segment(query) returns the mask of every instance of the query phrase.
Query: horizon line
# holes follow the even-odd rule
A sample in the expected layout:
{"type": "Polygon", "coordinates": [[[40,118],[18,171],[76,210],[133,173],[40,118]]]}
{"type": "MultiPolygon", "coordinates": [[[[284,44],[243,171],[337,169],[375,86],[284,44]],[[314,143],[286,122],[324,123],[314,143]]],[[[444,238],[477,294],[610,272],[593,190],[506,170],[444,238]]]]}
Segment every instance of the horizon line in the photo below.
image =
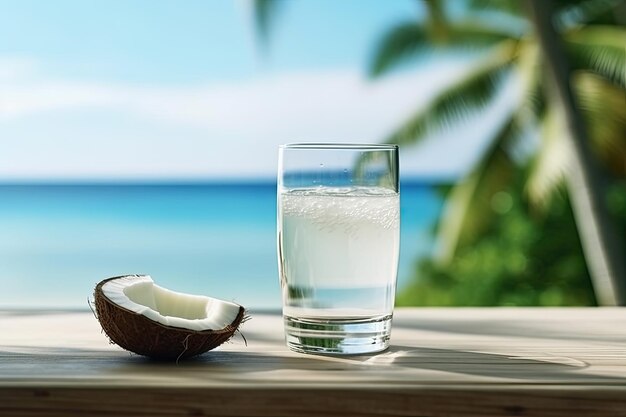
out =
{"type": "MultiPolygon", "coordinates": [[[[4,179],[0,178],[0,186],[25,185],[99,185],[182,185],[225,184],[268,184],[277,182],[276,177],[270,176],[261,176],[247,177],[234,176],[230,177],[198,177],[178,178],[174,177],[146,178],[36,178],[20,178],[4,179]]],[[[401,182],[418,183],[443,184],[455,182],[459,181],[460,177],[456,177],[439,175],[407,175],[400,177],[401,182]]]]}

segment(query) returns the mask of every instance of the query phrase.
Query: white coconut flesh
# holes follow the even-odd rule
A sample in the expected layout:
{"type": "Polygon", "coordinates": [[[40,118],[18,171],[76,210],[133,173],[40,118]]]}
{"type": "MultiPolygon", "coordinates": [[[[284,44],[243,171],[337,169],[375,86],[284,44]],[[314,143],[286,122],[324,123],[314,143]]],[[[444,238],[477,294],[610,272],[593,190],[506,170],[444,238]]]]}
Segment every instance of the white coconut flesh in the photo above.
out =
{"type": "Polygon", "coordinates": [[[112,302],[128,310],[146,317],[155,322],[168,326],[198,331],[215,330],[220,330],[233,323],[239,314],[240,306],[233,303],[205,296],[186,294],[169,290],[156,285],[150,276],[144,275],[132,275],[108,281],[102,287],[103,294],[112,302]]]}

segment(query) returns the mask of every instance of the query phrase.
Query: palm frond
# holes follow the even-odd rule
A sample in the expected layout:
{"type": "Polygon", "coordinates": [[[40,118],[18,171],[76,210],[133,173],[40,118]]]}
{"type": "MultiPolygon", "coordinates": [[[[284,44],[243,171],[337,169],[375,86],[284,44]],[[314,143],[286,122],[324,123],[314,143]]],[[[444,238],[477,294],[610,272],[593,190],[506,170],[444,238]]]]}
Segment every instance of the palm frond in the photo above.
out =
{"type": "Polygon", "coordinates": [[[626,177],[626,92],[608,82],[603,78],[590,73],[582,72],[574,75],[574,89],[583,115],[585,120],[593,151],[608,169],[618,176],[626,177]]]}
{"type": "Polygon", "coordinates": [[[520,103],[518,107],[516,116],[522,124],[529,125],[536,124],[537,120],[541,119],[546,107],[542,86],[540,54],[539,46],[534,42],[523,42],[517,62],[516,70],[519,82],[518,83],[520,91],[520,103]]]}
{"type": "Polygon", "coordinates": [[[493,198],[497,193],[504,191],[512,179],[516,168],[506,150],[508,144],[515,141],[520,132],[515,120],[512,115],[503,125],[492,141],[491,145],[480,161],[475,167],[467,179],[455,185],[450,193],[438,227],[438,239],[435,257],[438,263],[443,264],[450,263],[458,249],[475,240],[489,225],[494,213],[492,206],[493,198]]]}
{"type": "Polygon", "coordinates": [[[470,48],[492,46],[501,41],[509,39],[517,40],[519,36],[515,36],[510,32],[480,20],[471,19],[457,22],[450,26],[450,31],[447,43],[451,46],[458,48],[470,48]]]}
{"type": "MultiPolygon", "coordinates": [[[[575,75],[574,88],[583,117],[584,116],[592,148],[603,164],[617,175],[626,175],[626,141],[622,132],[626,132],[626,108],[624,104],[624,92],[597,75],[582,72],[575,75]]],[[[555,190],[563,184],[571,155],[570,150],[563,135],[565,131],[563,116],[553,105],[546,114],[542,123],[540,147],[531,168],[526,186],[526,191],[532,206],[544,211],[548,206],[555,190]]]]}
{"type": "Polygon", "coordinates": [[[280,0],[253,0],[252,4],[254,17],[255,26],[260,40],[262,42],[267,42],[272,24],[277,12],[277,10],[281,2],[280,0]]]}
{"type": "Polygon", "coordinates": [[[540,145],[534,160],[531,164],[525,188],[526,193],[532,206],[541,212],[545,212],[557,187],[563,183],[564,177],[571,155],[567,142],[563,136],[565,131],[563,115],[558,109],[551,105],[543,118],[540,133],[540,145]]]}
{"type": "Polygon", "coordinates": [[[466,73],[464,77],[450,85],[438,96],[433,100],[427,108],[418,112],[396,131],[386,139],[386,143],[392,143],[401,145],[412,144],[422,139],[428,134],[441,129],[468,116],[477,109],[483,108],[493,98],[503,76],[508,70],[514,57],[514,42],[504,41],[490,52],[486,58],[481,60],[477,66],[466,73]]]}
{"type": "Polygon", "coordinates": [[[511,34],[473,22],[460,22],[448,27],[445,36],[433,37],[432,32],[427,26],[418,22],[411,21],[398,24],[385,34],[375,48],[373,56],[369,66],[369,72],[371,76],[379,76],[404,62],[409,58],[418,54],[447,47],[458,49],[465,49],[469,48],[480,49],[490,46],[507,39],[511,39],[511,34]]]}
{"type": "Polygon", "coordinates": [[[424,3],[426,6],[428,14],[428,29],[432,40],[440,40],[446,38],[449,27],[446,15],[443,1],[437,0],[425,0],[424,3]]]}
{"type": "Polygon", "coordinates": [[[484,10],[504,12],[516,16],[520,16],[524,14],[524,10],[523,5],[519,0],[470,0],[468,3],[468,7],[472,10],[484,10]]]}
{"type": "Polygon", "coordinates": [[[614,24],[618,23],[615,18],[615,10],[624,0],[553,0],[557,13],[556,20],[557,24],[563,27],[594,23],[607,24],[614,24]]]}
{"type": "Polygon", "coordinates": [[[589,26],[569,33],[564,38],[572,69],[578,70],[582,69],[591,71],[606,78],[622,88],[626,88],[626,30],[620,28],[607,26],[589,26]]]}
{"type": "Polygon", "coordinates": [[[385,34],[375,49],[374,56],[369,66],[369,72],[371,76],[377,76],[387,71],[413,54],[426,50],[432,47],[428,33],[423,25],[413,22],[405,22],[394,27],[386,34],[385,34]]]}

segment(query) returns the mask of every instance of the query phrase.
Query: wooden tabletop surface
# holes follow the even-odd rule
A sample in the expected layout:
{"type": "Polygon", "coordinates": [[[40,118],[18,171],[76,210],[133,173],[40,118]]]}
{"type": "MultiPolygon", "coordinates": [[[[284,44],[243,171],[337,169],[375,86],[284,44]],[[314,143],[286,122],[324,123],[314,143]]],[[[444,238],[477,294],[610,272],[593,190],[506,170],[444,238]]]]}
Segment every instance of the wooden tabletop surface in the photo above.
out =
{"type": "Polygon", "coordinates": [[[626,416],[626,308],[553,309],[549,308],[419,309],[396,309],[390,350],[377,355],[338,357],[299,354],[289,351],[284,344],[280,314],[253,313],[241,329],[248,343],[238,336],[227,344],[198,358],[178,363],[158,363],[128,353],[109,343],[91,312],[31,311],[0,311],[0,416],[58,415],[219,416],[484,416],[626,416]]]}

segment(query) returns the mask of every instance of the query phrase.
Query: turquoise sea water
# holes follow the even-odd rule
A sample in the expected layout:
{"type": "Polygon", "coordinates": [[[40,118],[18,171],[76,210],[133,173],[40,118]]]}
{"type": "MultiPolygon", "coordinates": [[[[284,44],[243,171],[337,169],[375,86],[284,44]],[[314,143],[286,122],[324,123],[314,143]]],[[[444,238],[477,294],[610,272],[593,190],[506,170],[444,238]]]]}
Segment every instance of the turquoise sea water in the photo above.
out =
{"type": "MultiPolygon", "coordinates": [[[[0,185],[0,307],[55,307],[86,308],[96,283],[107,277],[131,273],[148,273],[158,284],[174,290],[207,295],[235,301],[249,308],[280,308],[280,298],[277,273],[276,242],[276,184],[271,182],[234,183],[154,184],[90,184],[0,185]]],[[[399,274],[399,287],[407,282],[417,256],[430,250],[432,243],[429,232],[441,209],[441,199],[430,186],[406,181],[401,188],[401,248],[399,274]]]]}

